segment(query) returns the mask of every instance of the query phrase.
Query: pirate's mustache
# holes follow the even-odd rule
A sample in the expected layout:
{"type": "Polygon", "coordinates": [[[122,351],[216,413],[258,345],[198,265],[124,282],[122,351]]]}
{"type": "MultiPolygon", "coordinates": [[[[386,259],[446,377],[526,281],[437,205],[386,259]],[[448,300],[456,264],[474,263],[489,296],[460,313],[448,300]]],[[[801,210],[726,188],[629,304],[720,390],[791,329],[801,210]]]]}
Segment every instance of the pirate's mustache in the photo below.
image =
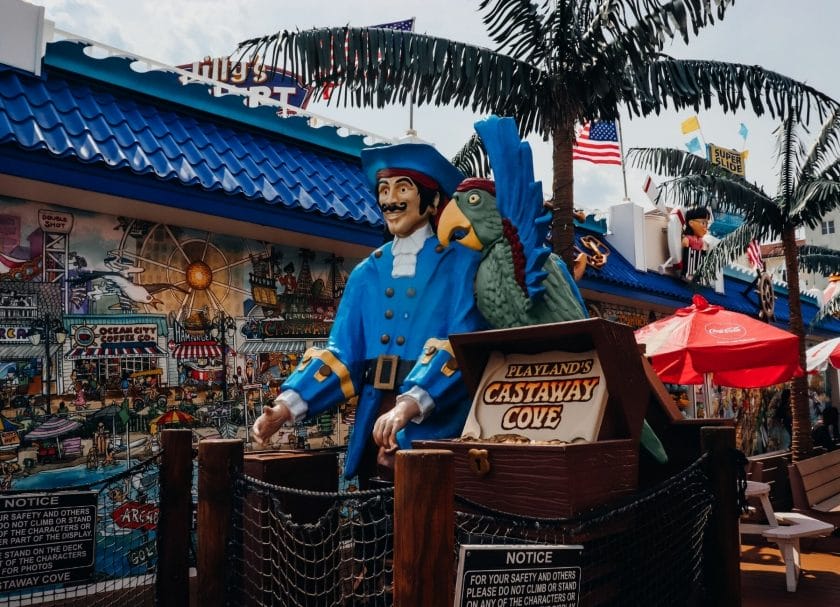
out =
{"type": "Polygon", "coordinates": [[[396,202],[398,203],[386,204],[381,204],[380,208],[383,213],[398,211],[404,211],[408,206],[406,202],[396,202]]]}

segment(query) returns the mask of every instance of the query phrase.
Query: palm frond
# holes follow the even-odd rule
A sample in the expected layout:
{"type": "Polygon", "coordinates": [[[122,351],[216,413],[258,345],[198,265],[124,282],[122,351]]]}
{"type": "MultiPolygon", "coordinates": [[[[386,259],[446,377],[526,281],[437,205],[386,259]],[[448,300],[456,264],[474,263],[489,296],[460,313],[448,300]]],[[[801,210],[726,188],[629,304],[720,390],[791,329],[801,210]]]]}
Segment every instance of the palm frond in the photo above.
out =
{"type": "Polygon", "coordinates": [[[801,271],[826,276],[835,273],[840,273],[840,251],[824,247],[809,245],[799,248],[799,253],[800,267],[801,271]]]}
{"type": "Polygon", "coordinates": [[[671,177],[675,176],[705,174],[713,172],[716,168],[706,159],[685,151],[673,148],[631,148],[626,152],[625,161],[631,166],[671,177]]]}
{"type": "Polygon", "coordinates": [[[665,182],[660,186],[661,194],[674,206],[685,208],[706,206],[716,211],[726,212],[740,216],[744,222],[755,224],[777,236],[785,220],[774,200],[768,197],[756,186],[745,181],[735,180],[722,172],[713,174],[678,177],[665,182]]]}
{"type": "Polygon", "coordinates": [[[721,240],[716,246],[707,252],[693,279],[694,283],[708,283],[712,281],[720,270],[728,263],[733,261],[745,253],[747,247],[752,240],[762,238],[763,233],[759,227],[745,222],[721,240]]]}
{"type": "Polygon", "coordinates": [[[818,175],[826,169],[826,161],[830,164],[835,163],[840,149],[840,108],[834,108],[827,118],[803,161],[800,173],[799,180],[803,182],[818,175]]]}
{"type": "Polygon", "coordinates": [[[662,49],[666,40],[675,38],[678,34],[685,43],[689,43],[689,33],[697,34],[701,28],[714,23],[715,13],[720,20],[724,17],[727,6],[735,2],[727,0],[717,3],[717,10],[712,10],[711,3],[704,0],[675,0],[664,2],[657,0],[649,0],[642,2],[637,1],[623,2],[603,2],[584,39],[595,37],[602,28],[608,29],[611,37],[610,45],[624,49],[630,63],[637,68],[652,60],[662,49]]]}
{"type": "Polygon", "coordinates": [[[490,168],[488,156],[480,138],[477,134],[473,134],[470,138],[451,160],[452,164],[462,172],[467,177],[473,177],[488,178],[490,175],[490,168]]]}
{"type": "Polygon", "coordinates": [[[781,125],[776,129],[777,137],[777,148],[776,152],[777,160],[780,164],[778,194],[784,206],[789,210],[793,208],[793,200],[795,196],[795,189],[798,183],[797,175],[805,157],[805,150],[800,138],[798,129],[799,121],[793,116],[786,116],[781,125]]]}
{"type": "Polygon", "coordinates": [[[774,118],[792,114],[799,120],[810,121],[811,111],[817,111],[821,120],[839,105],[830,97],[810,86],[775,72],[756,66],[706,60],[683,60],[663,56],[638,70],[632,75],[634,88],[640,100],[640,112],[645,115],[668,108],[670,100],[675,110],[708,108],[712,107],[712,97],[725,112],[749,108],[760,116],[767,110],[774,118]]]}
{"type": "Polygon", "coordinates": [[[834,179],[821,179],[809,180],[804,186],[800,185],[797,199],[794,206],[790,211],[791,221],[800,226],[807,226],[812,229],[818,227],[825,215],[840,207],[840,180],[834,179]]]}
{"type": "Polygon", "coordinates": [[[343,94],[330,96],[341,104],[362,107],[378,107],[397,102],[405,102],[411,94],[416,104],[453,105],[479,113],[515,117],[523,135],[532,132],[548,134],[550,126],[545,119],[546,109],[552,107],[547,78],[541,70],[527,63],[488,49],[427,35],[393,30],[346,27],[283,33],[240,43],[238,54],[250,57],[256,53],[297,74],[317,91],[327,85],[340,84],[346,89],[343,94]]]}
{"type": "Polygon", "coordinates": [[[529,0],[482,0],[479,5],[479,9],[486,12],[482,19],[496,45],[496,52],[507,53],[520,60],[535,65],[545,65],[550,49],[548,45],[549,39],[546,29],[546,17],[540,14],[536,5],[529,0]]]}
{"type": "Polygon", "coordinates": [[[627,163],[631,166],[647,170],[672,179],[660,185],[660,195],[673,206],[688,207],[706,206],[742,216],[745,221],[779,219],[778,209],[775,204],[760,187],[696,155],[672,148],[631,148],[626,155],[627,163]]]}

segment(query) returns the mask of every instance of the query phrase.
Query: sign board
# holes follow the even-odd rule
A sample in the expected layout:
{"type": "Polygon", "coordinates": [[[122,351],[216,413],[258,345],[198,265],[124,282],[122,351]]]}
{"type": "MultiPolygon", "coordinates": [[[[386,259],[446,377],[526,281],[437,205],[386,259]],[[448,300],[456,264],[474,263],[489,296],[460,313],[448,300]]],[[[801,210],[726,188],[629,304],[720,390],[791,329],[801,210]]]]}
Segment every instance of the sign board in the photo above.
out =
{"type": "Polygon", "coordinates": [[[558,545],[544,546],[528,544],[524,545],[461,545],[455,595],[455,607],[516,607],[528,605],[542,605],[556,607],[577,607],[580,598],[582,545],[558,545]]]}
{"type": "Polygon", "coordinates": [[[743,153],[732,149],[724,148],[709,144],[708,147],[709,155],[709,159],[712,164],[720,166],[735,174],[743,177],[745,173],[743,153]]]}
{"type": "MultiPolygon", "coordinates": [[[[196,61],[191,64],[177,66],[182,69],[215,80],[245,89],[262,97],[272,98],[285,105],[297,107],[305,109],[310,99],[311,90],[303,85],[297,76],[285,70],[264,64],[260,61],[235,63],[225,57],[212,58],[208,56],[201,61],[196,61]]],[[[214,86],[210,92],[217,97],[226,94],[224,87],[214,86]]],[[[248,98],[247,103],[249,107],[257,107],[257,100],[248,98]]],[[[183,75],[180,82],[185,85],[193,81],[183,75]]]]}
{"type": "Polygon", "coordinates": [[[106,344],[123,343],[142,343],[147,344],[156,342],[158,335],[157,326],[153,324],[126,324],[122,325],[79,325],[74,330],[73,337],[74,345],[85,347],[96,346],[102,346],[106,344]]]}
{"type": "Polygon", "coordinates": [[[43,209],[39,209],[38,216],[39,227],[46,233],[63,234],[69,234],[72,230],[74,219],[73,214],[43,209]]]}
{"type": "Polygon", "coordinates": [[[0,343],[29,344],[29,335],[31,328],[27,326],[13,325],[0,325],[0,343]]]}
{"type": "Polygon", "coordinates": [[[86,580],[92,576],[94,564],[95,532],[97,502],[97,492],[61,492],[45,494],[0,495],[0,592],[59,583],[71,583],[86,580]]]}
{"type": "Polygon", "coordinates": [[[596,352],[592,350],[579,353],[552,351],[536,354],[504,354],[495,350],[490,355],[463,431],[463,436],[478,439],[488,439],[498,435],[513,434],[527,437],[533,443],[556,444],[595,440],[599,432],[607,401],[607,392],[600,361],[596,352]]]}

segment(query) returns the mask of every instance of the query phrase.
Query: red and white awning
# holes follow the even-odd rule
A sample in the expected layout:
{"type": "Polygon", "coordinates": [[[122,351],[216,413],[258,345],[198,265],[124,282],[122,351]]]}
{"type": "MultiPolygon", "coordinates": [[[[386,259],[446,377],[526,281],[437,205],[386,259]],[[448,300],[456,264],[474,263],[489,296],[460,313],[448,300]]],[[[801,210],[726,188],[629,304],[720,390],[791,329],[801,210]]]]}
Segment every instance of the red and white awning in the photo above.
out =
{"type": "Polygon", "coordinates": [[[209,341],[191,341],[172,344],[170,345],[172,352],[176,359],[181,360],[186,359],[191,360],[205,358],[209,359],[222,357],[222,348],[217,342],[209,341]]]}
{"type": "Polygon", "coordinates": [[[82,359],[117,358],[130,357],[153,358],[166,356],[166,353],[162,350],[153,342],[147,343],[117,344],[108,344],[97,346],[84,347],[78,346],[73,348],[65,357],[70,360],[82,359]]]}

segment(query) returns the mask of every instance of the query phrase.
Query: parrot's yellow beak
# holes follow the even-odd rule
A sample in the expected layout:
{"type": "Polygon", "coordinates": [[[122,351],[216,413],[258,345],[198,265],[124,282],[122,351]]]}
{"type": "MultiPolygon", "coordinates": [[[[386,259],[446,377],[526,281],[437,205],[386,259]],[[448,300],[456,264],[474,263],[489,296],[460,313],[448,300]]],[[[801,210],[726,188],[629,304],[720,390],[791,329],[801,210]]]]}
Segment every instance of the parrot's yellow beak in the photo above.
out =
{"type": "Polygon", "coordinates": [[[469,220],[463,213],[459,207],[458,202],[459,202],[457,192],[450,202],[444,209],[438,221],[437,234],[440,241],[444,246],[448,246],[451,241],[457,241],[461,244],[469,248],[479,251],[483,250],[483,245],[476,235],[469,220]]]}

